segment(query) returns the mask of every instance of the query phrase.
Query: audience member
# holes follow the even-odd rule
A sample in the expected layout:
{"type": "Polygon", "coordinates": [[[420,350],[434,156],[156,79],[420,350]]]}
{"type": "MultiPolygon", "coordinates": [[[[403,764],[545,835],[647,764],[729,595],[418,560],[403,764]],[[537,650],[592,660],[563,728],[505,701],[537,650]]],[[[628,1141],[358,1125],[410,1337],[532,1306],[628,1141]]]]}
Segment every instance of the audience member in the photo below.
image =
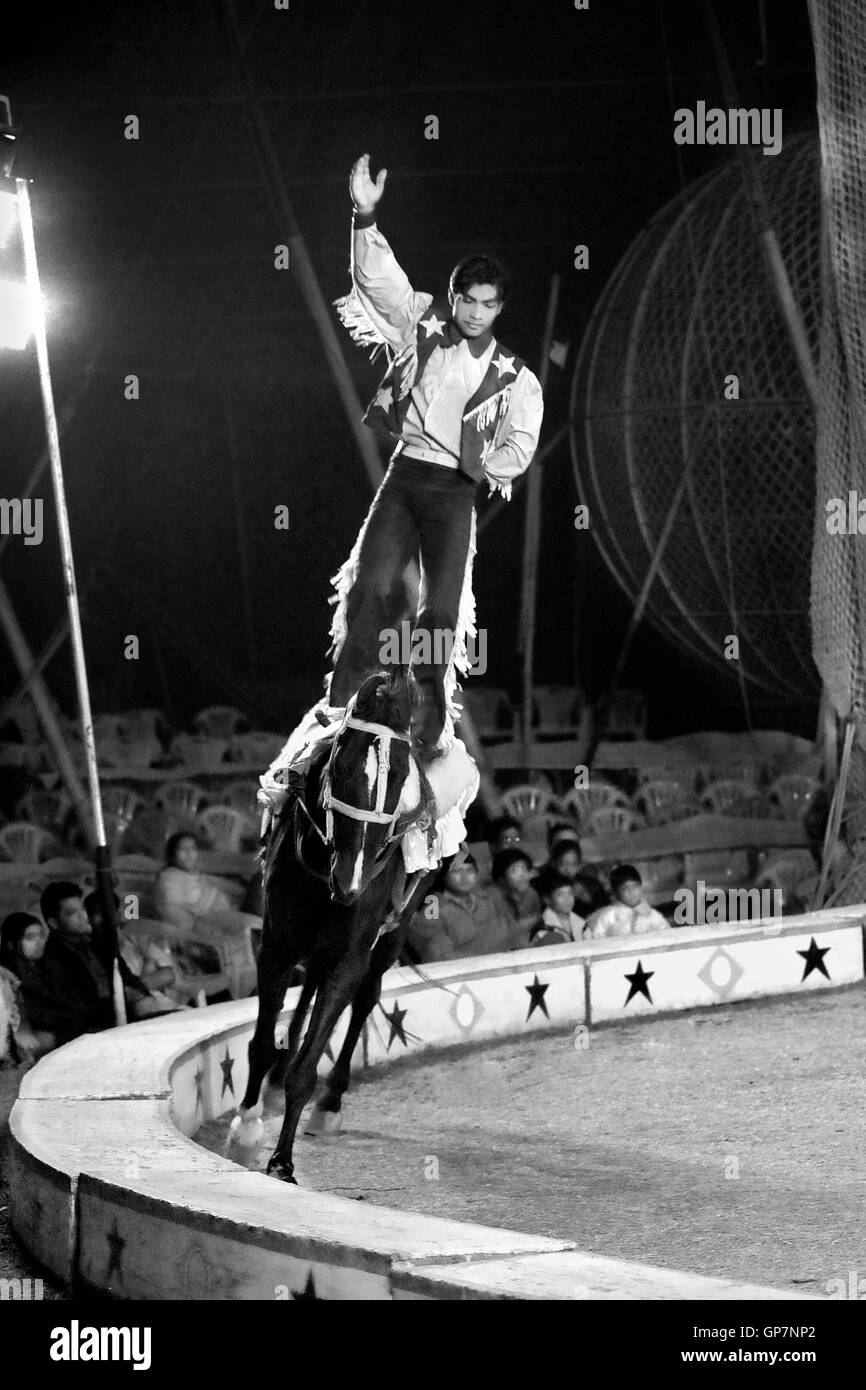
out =
{"type": "Polygon", "coordinates": [[[154,891],[156,910],[160,919],[180,927],[192,927],[197,919],[203,919],[231,909],[231,904],[224,891],[199,869],[199,846],[194,834],[181,831],[172,835],[166,845],[166,866],[158,876],[154,891]]]}
{"type": "Polygon", "coordinates": [[[409,930],[408,945],[419,961],[426,962],[504,952],[511,949],[508,920],[503,916],[498,898],[492,890],[479,887],[477,865],[472,854],[459,852],[450,865],[441,871],[434,886],[433,900],[414,916],[409,930]]]}
{"type": "Polygon", "coordinates": [[[489,821],[487,832],[487,839],[492,856],[502,850],[516,847],[520,842],[522,831],[522,827],[519,821],[510,816],[503,816],[489,821]]]}
{"type": "Polygon", "coordinates": [[[651,933],[671,929],[670,924],[644,897],[641,877],[637,869],[630,865],[617,865],[611,870],[610,879],[614,902],[590,915],[586,922],[583,934],[585,938],[594,939],[651,933]]]}
{"type": "MultiPolygon", "coordinates": [[[[129,1021],[134,1021],[174,1011],[182,1006],[182,1001],[175,992],[180,973],[167,946],[150,941],[145,950],[125,932],[123,919],[116,915],[117,931],[118,961],[129,1021]]],[[[112,971],[112,954],[105,930],[102,903],[99,893],[94,890],[83,901],[92,929],[92,946],[110,977],[112,971]]],[[[113,894],[115,910],[120,908],[118,896],[113,894]]]]}
{"type": "Polygon", "coordinates": [[[580,941],[585,921],[573,911],[575,899],[574,889],[568,878],[554,870],[549,870],[538,878],[537,887],[544,905],[541,922],[531,934],[531,945],[549,945],[580,941]]]}
{"type": "Polygon", "coordinates": [[[493,856],[492,871],[494,890],[498,895],[501,913],[509,924],[509,937],[512,949],[521,949],[529,946],[532,932],[541,921],[541,904],[537,893],[530,883],[532,862],[528,854],[517,848],[507,848],[499,851],[493,856]]]}
{"type": "Polygon", "coordinates": [[[56,970],[65,982],[68,993],[87,1017],[87,1026],[80,1031],[94,1031],[113,1026],[115,1022],[111,983],[107,972],[91,945],[92,929],[84,907],[82,891],[75,883],[65,881],[48,884],[41,895],[40,908],[49,932],[42,964],[56,970]]]}
{"type": "Polygon", "coordinates": [[[609,895],[595,873],[588,867],[582,867],[580,846],[572,831],[570,837],[561,836],[555,841],[550,850],[548,862],[541,871],[540,876],[552,871],[563,875],[572,885],[574,892],[574,905],[579,915],[585,918],[610,902],[609,895]]]}
{"type": "MultiPolygon", "coordinates": [[[[83,1033],[103,1026],[98,993],[93,983],[82,992],[77,974],[71,979],[60,959],[48,951],[49,934],[36,917],[26,913],[12,913],[3,923],[0,956],[2,963],[16,978],[19,984],[17,999],[25,1025],[36,1036],[40,1053],[71,1040],[83,1033]]],[[[79,891],[75,885],[67,885],[78,895],[79,891]]]]}
{"type": "Polygon", "coordinates": [[[31,1063],[58,1045],[53,1031],[36,1026],[28,1014],[20,975],[27,972],[27,963],[42,960],[47,934],[44,925],[33,915],[17,911],[7,916],[0,930],[0,1061],[7,1060],[13,1063],[31,1063]]]}

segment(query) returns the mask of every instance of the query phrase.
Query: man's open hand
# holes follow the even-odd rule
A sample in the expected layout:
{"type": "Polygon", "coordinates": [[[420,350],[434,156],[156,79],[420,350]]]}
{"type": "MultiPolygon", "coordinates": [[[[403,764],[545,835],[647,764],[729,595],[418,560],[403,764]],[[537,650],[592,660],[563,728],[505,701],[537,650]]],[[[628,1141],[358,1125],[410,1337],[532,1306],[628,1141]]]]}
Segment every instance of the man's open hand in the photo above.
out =
{"type": "Polygon", "coordinates": [[[361,213],[371,213],[383,195],[388,169],[382,169],[375,181],[370,176],[370,154],[362,154],[354,164],[350,176],[350,191],[354,207],[361,213]]]}

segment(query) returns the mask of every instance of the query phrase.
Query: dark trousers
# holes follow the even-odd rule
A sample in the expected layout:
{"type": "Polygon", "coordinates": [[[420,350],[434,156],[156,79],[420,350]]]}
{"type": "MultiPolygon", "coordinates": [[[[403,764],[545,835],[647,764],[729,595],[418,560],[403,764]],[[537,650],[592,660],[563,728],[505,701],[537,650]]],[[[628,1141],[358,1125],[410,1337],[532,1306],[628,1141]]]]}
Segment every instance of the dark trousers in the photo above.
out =
{"type": "Polygon", "coordinates": [[[357,577],[347,598],[347,637],[335,665],[330,687],[330,703],[344,707],[368,675],[384,668],[380,653],[389,631],[399,632],[402,619],[410,618],[404,572],[410,561],[421,556],[422,578],[419,610],[413,634],[426,633],[432,660],[411,665],[424,701],[415,719],[415,735],[423,744],[434,745],[442,731],[446,715],[444,678],[450,657],[451,642],[443,642],[443,634],[455,634],[470,540],[476,483],[462,472],[401,455],[391,464],[372,504],[360,552],[357,577]]]}

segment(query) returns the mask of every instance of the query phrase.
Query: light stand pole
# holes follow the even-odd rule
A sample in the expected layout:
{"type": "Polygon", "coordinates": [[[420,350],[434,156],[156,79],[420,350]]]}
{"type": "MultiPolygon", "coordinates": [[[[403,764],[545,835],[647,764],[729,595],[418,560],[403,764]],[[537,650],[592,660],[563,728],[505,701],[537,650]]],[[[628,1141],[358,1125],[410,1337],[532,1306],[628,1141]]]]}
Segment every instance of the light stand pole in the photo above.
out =
{"type": "Polygon", "coordinates": [[[58,432],[49,365],[45,317],[38,270],[32,214],[27,181],[16,177],[18,219],[23,243],[29,315],[35,342],[57,518],[71,639],[79,716],[85,753],[95,840],[96,883],[101,902],[104,926],[112,957],[112,981],[115,1017],[118,1026],[126,1022],[125,1003],[118,962],[116,914],[110,867],[110,855],[103,817],[93,725],[65,491],[58,432]]]}

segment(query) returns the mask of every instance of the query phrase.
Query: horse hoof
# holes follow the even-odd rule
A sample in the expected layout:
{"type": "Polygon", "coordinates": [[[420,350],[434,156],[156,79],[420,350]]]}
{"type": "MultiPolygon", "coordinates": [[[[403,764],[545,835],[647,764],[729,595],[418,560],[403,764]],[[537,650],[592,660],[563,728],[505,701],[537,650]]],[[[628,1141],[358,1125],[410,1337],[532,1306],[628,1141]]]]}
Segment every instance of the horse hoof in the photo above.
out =
{"type": "Polygon", "coordinates": [[[248,1150],[254,1149],[261,1141],[264,1133],[264,1126],[261,1116],[262,1107],[260,1102],[257,1106],[246,1112],[241,1108],[231,1122],[228,1139],[228,1146],[248,1150]]]}
{"type": "Polygon", "coordinates": [[[342,1123],[342,1112],[320,1109],[316,1106],[311,1113],[304,1130],[305,1135],[326,1137],[338,1135],[341,1131],[342,1123]]]}
{"type": "Polygon", "coordinates": [[[266,1170],[266,1174],[274,1178],[287,1184],[297,1185],[297,1181],[294,1176],[291,1168],[281,1160],[275,1161],[272,1159],[269,1163],[266,1170]]]}

